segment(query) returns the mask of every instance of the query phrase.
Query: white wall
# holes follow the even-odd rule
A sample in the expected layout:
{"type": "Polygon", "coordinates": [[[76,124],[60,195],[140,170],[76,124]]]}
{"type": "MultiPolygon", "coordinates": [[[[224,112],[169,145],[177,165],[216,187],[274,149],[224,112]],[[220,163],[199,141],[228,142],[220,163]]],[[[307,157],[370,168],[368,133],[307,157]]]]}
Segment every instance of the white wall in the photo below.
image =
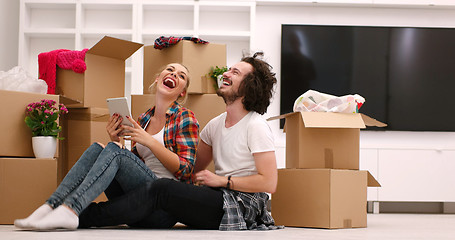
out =
{"type": "Polygon", "coordinates": [[[19,23],[19,0],[0,0],[0,71],[5,71],[9,70],[18,64],[18,45],[19,23]]]}
{"type": "MultiPolygon", "coordinates": [[[[266,60],[273,66],[279,81],[280,71],[281,24],[315,24],[393,26],[455,27],[455,9],[436,9],[432,7],[414,8],[358,7],[326,7],[318,5],[294,6],[263,6],[259,5],[256,9],[255,35],[253,37],[254,50],[263,50],[266,55],[266,60]]],[[[449,149],[455,149],[455,133],[411,132],[372,132],[362,132],[361,139],[361,148],[377,148],[375,147],[418,149],[424,148],[440,150],[449,149]]],[[[18,55],[19,5],[19,0],[0,0],[0,71],[6,71],[17,65],[18,55]]],[[[284,167],[284,150],[285,142],[284,135],[279,128],[278,121],[272,121],[271,125],[276,137],[278,162],[278,167],[284,167]]],[[[278,85],[274,99],[265,117],[279,115],[279,107],[280,89],[278,85]]]]}
{"type": "MultiPolygon", "coordinates": [[[[268,62],[273,66],[280,82],[281,24],[313,24],[346,25],[385,26],[408,26],[431,27],[455,27],[455,9],[436,9],[431,7],[408,9],[410,8],[358,7],[327,7],[308,6],[257,6],[254,41],[253,45],[255,49],[264,51],[268,62]]],[[[377,132],[367,131],[361,133],[361,148],[395,148],[418,149],[426,148],[439,150],[450,149],[455,149],[455,133],[413,132],[395,132],[385,131],[377,132]]],[[[279,128],[279,121],[274,120],[271,124],[276,138],[277,147],[278,167],[284,167],[284,157],[285,136],[279,128]]],[[[280,89],[279,84],[273,101],[265,117],[279,115],[279,109],[280,89]]],[[[369,104],[367,98],[365,104],[369,104]]]]}

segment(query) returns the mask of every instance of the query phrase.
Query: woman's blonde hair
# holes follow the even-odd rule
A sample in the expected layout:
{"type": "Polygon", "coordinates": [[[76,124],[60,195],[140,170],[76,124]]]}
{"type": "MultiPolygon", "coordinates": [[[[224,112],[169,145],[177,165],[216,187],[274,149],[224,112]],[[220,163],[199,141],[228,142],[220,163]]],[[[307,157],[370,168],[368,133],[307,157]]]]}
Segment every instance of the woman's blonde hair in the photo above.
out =
{"type": "MultiPolygon", "coordinates": [[[[179,95],[176,101],[180,104],[184,104],[186,101],[188,97],[188,88],[190,83],[190,79],[189,70],[186,66],[180,63],[175,63],[173,64],[178,64],[184,67],[188,72],[186,85],[184,88],[184,96],[179,95]]],[[[149,87],[148,89],[151,94],[155,94],[156,92],[156,81],[153,81],[153,82],[149,87]]],[[[161,72],[165,70],[168,65],[172,64],[174,63],[171,63],[161,67],[159,71],[155,75],[155,80],[161,73],[161,72]]]]}

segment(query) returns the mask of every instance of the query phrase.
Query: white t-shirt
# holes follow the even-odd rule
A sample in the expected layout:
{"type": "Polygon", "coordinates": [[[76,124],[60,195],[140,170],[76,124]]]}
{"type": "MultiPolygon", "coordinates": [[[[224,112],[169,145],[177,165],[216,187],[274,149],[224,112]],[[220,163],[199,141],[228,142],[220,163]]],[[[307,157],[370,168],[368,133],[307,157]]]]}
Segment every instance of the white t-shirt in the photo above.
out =
{"type": "MultiPolygon", "coordinates": [[[[153,171],[158,178],[168,178],[176,180],[176,177],[169,170],[164,167],[162,163],[158,160],[152,151],[147,147],[137,142],[136,147],[137,151],[144,161],[147,167],[153,171]]],[[[153,135],[152,135],[158,142],[164,146],[164,126],[157,134],[153,135]]],[[[144,127],[146,128],[148,124],[149,123],[144,127]]]]}
{"type": "Polygon", "coordinates": [[[247,176],[257,174],[253,153],[275,151],[273,136],[271,129],[267,123],[260,114],[252,111],[247,114],[235,125],[228,128],[225,128],[226,112],[221,114],[210,121],[201,132],[200,137],[205,143],[212,147],[214,163],[215,163],[215,173],[222,176],[247,176]]]}

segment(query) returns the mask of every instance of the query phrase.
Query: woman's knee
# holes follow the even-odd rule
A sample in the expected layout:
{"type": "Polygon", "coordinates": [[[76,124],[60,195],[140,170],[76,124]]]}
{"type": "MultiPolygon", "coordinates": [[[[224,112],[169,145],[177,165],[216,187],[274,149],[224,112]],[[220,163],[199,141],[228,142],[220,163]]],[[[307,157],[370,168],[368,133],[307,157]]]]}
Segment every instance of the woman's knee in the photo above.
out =
{"type": "Polygon", "coordinates": [[[94,142],[100,146],[100,147],[105,148],[105,145],[99,142],[94,142]]]}

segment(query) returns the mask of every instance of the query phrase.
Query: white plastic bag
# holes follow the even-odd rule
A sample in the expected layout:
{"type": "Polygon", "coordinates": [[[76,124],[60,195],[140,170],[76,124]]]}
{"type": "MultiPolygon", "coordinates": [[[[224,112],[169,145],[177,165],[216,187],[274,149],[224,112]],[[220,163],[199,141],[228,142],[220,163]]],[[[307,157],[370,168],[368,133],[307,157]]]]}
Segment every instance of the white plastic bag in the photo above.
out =
{"type": "Polygon", "coordinates": [[[5,90],[28,92],[46,94],[48,88],[47,83],[43,80],[37,79],[28,74],[22,67],[17,66],[6,72],[0,70],[0,89],[5,90]]]}
{"type": "Polygon", "coordinates": [[[313,90],[309,90],[297,98],[294,104],[293,108],[294,112],[329,112],[352,113],[357,113],[359,108],[362,106],[365,101],[363,97],[357,94],[341,96],[339,97],[323,93],[318,92],[313,90]]]}

